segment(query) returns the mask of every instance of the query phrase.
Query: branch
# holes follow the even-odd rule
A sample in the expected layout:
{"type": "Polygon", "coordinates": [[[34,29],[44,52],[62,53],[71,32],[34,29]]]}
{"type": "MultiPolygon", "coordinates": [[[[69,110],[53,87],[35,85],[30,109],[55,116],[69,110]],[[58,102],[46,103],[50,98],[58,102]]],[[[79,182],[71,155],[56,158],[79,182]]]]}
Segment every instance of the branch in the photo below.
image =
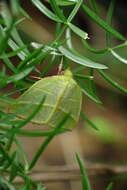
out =
{"type": "MultiPolygon", "coordinates": [[[[37,181],[46,182],[53,182],[64,181],[77,180],[81,179],[80,171],[78,167],[74,166],[54,166],[48,167],[50,166],[43,168],[34,170],[32,174],[30,175],[33,180],[37,182],[37,181]]],[[[123,174],[127,173],[127,166],[114,165],[106,164],[87,164],[86,170],[87,168],[88,173],[90,176],[107,175],[111,176],[123,174]]],[[[14,182],[15,183],[23,183],[23,182],[22,178],[18,177],[17,177],[14,182]]]]}

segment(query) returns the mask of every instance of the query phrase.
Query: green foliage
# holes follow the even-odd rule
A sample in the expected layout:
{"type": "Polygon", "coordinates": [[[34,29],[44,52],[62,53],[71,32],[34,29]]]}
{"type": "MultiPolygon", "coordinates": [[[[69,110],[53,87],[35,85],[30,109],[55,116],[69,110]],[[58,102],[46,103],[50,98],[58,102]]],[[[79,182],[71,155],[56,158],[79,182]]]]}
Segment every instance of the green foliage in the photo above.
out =
{"type": "Polygon", "coordinates": [[[84,119],[87,123],[93,127],[94,128],[99,130],[94,130],[88,126],[87,128],[87,132],[96,137],[97,139],[106,144],[111,144],[115,143],[120,142],[121,138],[122,140],[122,135],[119,130],[115,128],[115,126],[106,119],[102,117],[96,117],[91,120],[93,121],[87,121],[87,118],[85,118],[86,116],[84,117],[84,115],[83,115],[84,119]]]}
{"type": "Polygon", "coordinates": [[[76,154],[76,158],[78,162],[80,169],[80,170],[82,177],[82,189],[85,190],[91,190],[90,183],[88,178],[87,173],[85,169],[84,163],[79,154],[76,154]]]}
{"type": "MultiPolygon", "coordinates": [[[[127,89],[123,87],[107,75],[104,70],[109,68],[102,63],[97,63],[94,58],[87,57],[76,49],[73,43],[72,37],[74,33],[82,44],[82,48],[86,49],[95,57],[100,55],[102,56],[109,53],[122,63],[127,64],[127,60],[118,54],[116,50],[122,47],[127,46],[126,39],[123,35],[111,26],[112,24],[113,13],[116,1],[112,0],[108,8],[106,21],[102,19],[99,15],[101,11],[98,6],[97,2],[94,0],[89,0],[88,5],[81,0],[47,0],[46,3],[49,3],[50,9],[46,7],[44,1],[36,0],[32,0],[30,1],[40,12],[53,21],[56,26],[56,33],[53,41],[47,44],[40,44],[36,43],[36,46],[29,42],[25,43],[20,34],[17,28],[18,24],[24,20],[18,18],[18,14],[22,14],[29,19],[31,19],[27,12],[26,13],[17,0],[11,0],[11,9],[4,2],[0,2],[1,13],[0,18],[0,62],[1,66],[0,77],[0,88],[4,93],[0,93],[0,174],[1,172],[0,181],[1,188],[15,190],[16,188],[13,182],[17,176],[21,177],[23,181],[22,190],[31,189],[44,190],[45,188],[42,184],[38,184],[32,180],[28,174],[36,164],[38,160],[45,150],[50,142],[55,136],[64,132],[73,127],[73,125],[64,128],[65,124],[70,118],[75,110],[75,105],[78,107],[77,116],[75,124],[78,122],[81,102],[81,91],[93,101],[98,104],[102,104],[102,103],[96,92],[94,72],[97,72],[101,77],[118,90],[119,90],[127,95],[127,89]],[[36,118],[36,120],[39,113],[45,106],[47,94],[41,94],[39,103],[32,109],[31,111],[32,101],[23,106],[19,106],[21,100],[24,95],[24,93],[16,100],[10,96],[16,93],[21,94],[25,90],[29,100],[28,89],[37,90],[32,87],[47,79],[43,79],[35,83],[35,79],[30,79],[29,75],[33,72],[39,77],[45,77],[54,66],[59,67],[62,62],[62,70],[71,67],[75,62],[75,69],[72,69],[73,77],[74,79],[71,78],[71,85],[77,82],[80,88],[78,86],[78,96],[73,100],[78,99],[78,104],[73,104],[70,110],[58,119],[54,119],[55,125],[53,129],[48,131],[36,131],[24,130],[25,126],[36,118]],[[81,8],[83,13],[88,15],[90,20],[100,26],[100,30],[103,29],[105,33],[106,44],[106,48],[100,49],[93,48],[88,42],[89,34],[77,26],[73,21],[73,20],[81,8]],[[19,135],[39,137],[40,136],[45,137],[44,141],[33,157],[31,163],[29,163],[27,155],[18,138],[19,135]],[[112,45],[112,37],[116,38],[124,42],[115,46],[112,45]],[[26,109],[31,110],[23,119],[18,117],[24,114],[26,109]],[[8,93],[6,87],[11,84],[14,87],[8,93]],[[12,112],[9,112],[8,108],[16,105],[16,109],[12,112]],[[65,14],[67,9],[71,10],[69,14],[65,14]],[[12,149],[13,143],[16,147],[16,151],[12,149]],[[47,65],[43,67],[44,61],[47,61],[47,65]],[[39,70],[38,67],[44,68],[39,70]],[[63,41],[63,35],[65,39],[63,41]]],[[[82,176],[82,186],[84,190],[89,190],[91,189],[84,165],[83,161],[77,153],[76,156],[82,176]]],[[[81,113],[82,119],[95,129],[98,129],[96,122],[90,121],[88,117],[82,112],[81,113]]],[[[64,80],[68,77],[62,75],[54,77],[55,81],[51,80],[49,85],[49,89],[60,80],[64,80]]],[[[106,190],[112,190],[112,184],[109,184],[106,190]]],[[[68,95],[65,99],[65,106],[68,105],[68,95]]],[[[103,130],[103,137],[109,132],[103,130]]],[[[71,92],[73,96],[76,93],[71,92]]],[[[64,87],[62,86],[59,90],[60,90],[64,87]]],[[[49,98],[52,100],[53,96],[49,98]]]]}

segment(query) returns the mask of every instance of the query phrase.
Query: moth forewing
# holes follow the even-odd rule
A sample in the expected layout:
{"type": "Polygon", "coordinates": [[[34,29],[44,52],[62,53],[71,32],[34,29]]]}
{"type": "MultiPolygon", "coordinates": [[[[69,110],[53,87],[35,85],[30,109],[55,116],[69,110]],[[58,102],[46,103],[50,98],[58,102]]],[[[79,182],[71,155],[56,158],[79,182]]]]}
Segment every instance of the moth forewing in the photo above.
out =
{"type": "Polygon", "coordinates": [[[18,105],[13,106],[12,110],[17,110],[20,106],[25,107],[27,103],[28,104],[30,105],[27,110],[25,108],[23,113],[18,116],[22,118],[26,118],[30,115],[37,105],[39,105],[41,101],[43,96],[46,95],[46,98],[44,103],[42,107],[37,113],[31,121],[32,122],[41,126],[42,125],[52,127],[56,127],[61,120],[62,120],[65,115],[69,113],[69,116],[66,122],[64,123],[63,128],[67,129],[71,129],[76,126],[77,122],[78,122],[81,109],[82,99],[82,93],[80,88],[76,82],[73,78],[71,73],[70,71],[66,71],[64,75],[60,75],[48,77],[46,77],[38,81],[33,85],[24,93],[17,99],[19,103],[18,105]]]}

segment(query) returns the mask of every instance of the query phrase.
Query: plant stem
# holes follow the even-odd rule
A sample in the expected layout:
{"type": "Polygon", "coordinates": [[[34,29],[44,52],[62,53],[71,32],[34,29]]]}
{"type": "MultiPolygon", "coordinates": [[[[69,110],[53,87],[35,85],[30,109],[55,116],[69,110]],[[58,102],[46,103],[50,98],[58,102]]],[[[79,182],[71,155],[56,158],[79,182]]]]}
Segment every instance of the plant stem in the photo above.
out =
{"type": "Polygon", "coordinates": [[[30,167],[29,165],[29,170],[33,168],[35,165],[40,156],[44,151],[47,146],[56,134],[58,134],[58,133],[62,127],[64,123],[65,123],[69,116],[68,113],[63,119],[54,130],[45,140],[41,145],[39,149],[37,151],[32,161],[31,162],[30,167]]]}

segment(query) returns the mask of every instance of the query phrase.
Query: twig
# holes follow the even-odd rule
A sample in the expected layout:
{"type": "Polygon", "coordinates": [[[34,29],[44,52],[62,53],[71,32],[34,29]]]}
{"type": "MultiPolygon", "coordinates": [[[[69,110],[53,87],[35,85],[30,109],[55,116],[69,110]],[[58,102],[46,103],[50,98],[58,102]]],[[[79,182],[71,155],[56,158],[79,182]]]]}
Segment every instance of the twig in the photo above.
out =
{"type": "MultiPolygon", "coordinates": [[[[78,166],[56,166],[52,167],[47,167],[36,170],[35,169],[31,175],[31,177],[34,181],[51,182],[68,181],[75,180],[79,180],[81,177],[80,172],[78,166]]],[[[106,164],[87,164],[87,168],[88,173],[90,176],[107,175],[111,176],[123,174],[127,173],[127,166],[114,165],[106,164]]],[[[15,183],[21,183],[23,182],[21,178],[19,177],[17,177],[14,182],[15,183]]]]}

